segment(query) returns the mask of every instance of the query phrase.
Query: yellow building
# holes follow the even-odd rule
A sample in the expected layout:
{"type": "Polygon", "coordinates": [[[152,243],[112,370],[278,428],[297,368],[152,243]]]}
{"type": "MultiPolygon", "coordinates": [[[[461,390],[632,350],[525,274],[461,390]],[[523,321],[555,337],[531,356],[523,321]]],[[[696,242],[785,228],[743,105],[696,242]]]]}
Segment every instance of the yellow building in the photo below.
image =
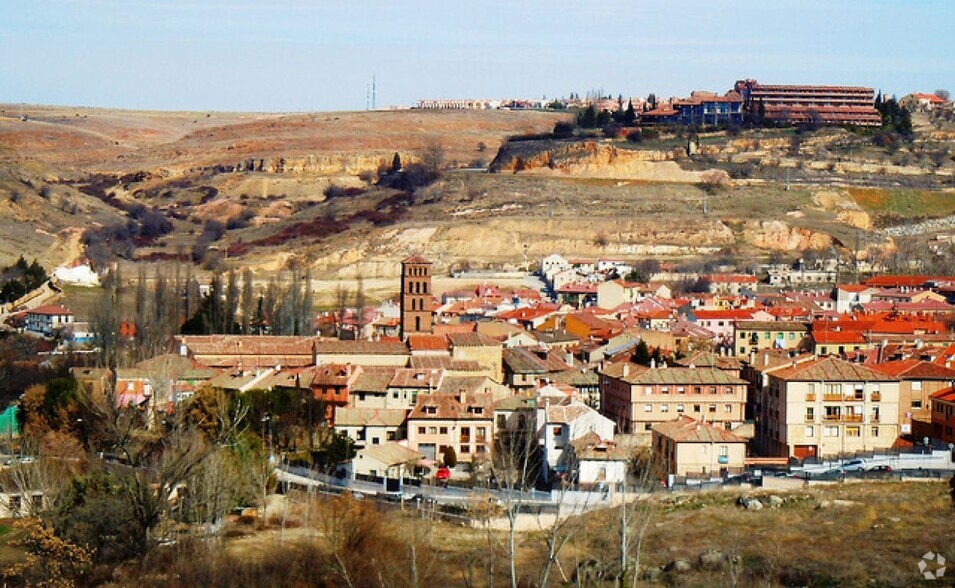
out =
{"type": "Polygon", "coordinates": [[[899,410],[900,387],[898,379],[862,365],[827,356],[767,372],[769,383],[763,388],[757,403],[757,439],[764,455],[803,458],[820,457],[824,458],[892,448],[899,434],[900,415],[899,410]]]}
{"type": "Polygon", "coordinates": [[[652,454],[664,474],[684,477],[720,476],[742,472],[745,464],[747,439],[736,435],[726,429],[682,415],[679,419],[653,425],[652,454]]]}

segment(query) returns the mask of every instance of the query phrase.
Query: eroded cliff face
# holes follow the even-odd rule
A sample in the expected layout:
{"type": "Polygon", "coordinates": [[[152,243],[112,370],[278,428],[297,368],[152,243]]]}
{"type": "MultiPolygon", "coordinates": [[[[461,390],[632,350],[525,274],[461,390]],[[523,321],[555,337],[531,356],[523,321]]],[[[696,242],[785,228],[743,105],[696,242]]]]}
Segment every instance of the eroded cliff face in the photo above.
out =
{"type": "MultiPolygon", "coordinates": [[[[315,176],[357,175],[363,172],[376,170],[382,165],[390,165],[395,152],[390,151],[342,152],[326,152],[296,157],[286,157],[248,158],[235,162],[231,162],[214,165],[204,169],[220,173],[253,171],[276,174],[305,174],[315,176]]],[[[417,160],[415,155],[410,153],[398,153],[405,164],[417,160]]]]}
{"type": "Polygon", "coordinates": [[[808,249],[824,250],[838,243],[828,234],[799,227],[794,227],[783,221],[744,221],[739,229],[740,234],[744,241],[748,244],[761,249],[775,251],[802,251],[808,249]]]}
{"type": "Polygon", "coordinates": [[[517,141],[503,145],[488,170],[494,173],[521,173],[531,175],[559,176],[564,175],[586,178],[653,181],[662,182],[697,183],[706,172],[683,170],[675,160],[681,150],[669,151],[621,149],[614,145],[595,141],[539,141],[527,142],[517,141]]]}
{"type": "Polygon", "coordinates": [[[800,251],[811,248],[826,249],[837,243],[827,234],[789,225],[784,221],[759,221],[704,219],[687,220],[651,218],[618,219],[614,218],[531,218],[503,217],[466,225],[433,224],[377,230],[360,242],[341,242],[311,258],[313,269],[343,277],[392,278],[397,275],[398,261],[410,253],[426,255],[434,262],[437,271],[445,271],[452,265],[467,261],[476,266],[488,264],[496,267],[532,262],[555,252],[567,256],[588,258],[662,256],[670,257],[713,254],[723,248],[740,244],[774,251],[800,251]]]}

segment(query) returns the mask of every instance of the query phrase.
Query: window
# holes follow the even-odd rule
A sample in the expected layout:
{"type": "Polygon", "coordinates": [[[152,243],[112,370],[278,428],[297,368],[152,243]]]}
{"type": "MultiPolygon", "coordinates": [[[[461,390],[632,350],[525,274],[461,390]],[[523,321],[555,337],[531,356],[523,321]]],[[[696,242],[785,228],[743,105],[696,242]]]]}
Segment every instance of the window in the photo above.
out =
{"type": "Polygon", "coordinates": [[[846,426],[846,437],[861,437],[861,427],[857,426],[846,426]]]}
{"type": "Polygon", "coordinates": [[[497,427],[501,429],[505,428],[506,426],[506,415],[500,414],[501,415],[497,415],[497,427]]]}
{"type": "Polygon", "coordinates": [[[789,334],[789,338],[790,340],[794,340],[795,338],[795,334],[794,332],[790,332],[789,334]]]}
{"type": "Polygon", "coordinates": [[[644,408],[644,412],[650,413],[651,412],[653,407],[652,404],[645,404],[644,408]]]}
{"type": "Polygon", "coordinates": [[[664,404],[660,405],[660,411],[666,413],[664,412],[669,412],[669,405],[667,404],[664,404]]]}
{"type": "Polygon", "coordinates": [[[21,509],[21,496],[17,495],[9,496],[8,502],[9,510],[14,514],[18,514],[21,509]]]}
{"type": "Polygon", "coordinates": [[[651,395],[653,392],[653,387],[651,386],[646,386],[645,389],[645,395],[651,395]]]}
{"type": "Polygon", "coordinates": [[[666,386],[665,386],[660,389],[661,394],[668,395],[669,393],[669,388],[666,386]]]}
{"type": "Polygon", "coordinates": [[[710,404],[708,408],[709,413],[716,413],[717,411],[717,405],[715,404],[710,404]]]}
{"type": "Polygon", "coordinates": [[[557,437],[561,436],[562,432],[562,427],[558,426],[554,426],[552,432],[553,436],[557,437]]]}
{"type": "Polygon", "coordinates": [[[677,389],[677,393],[680,394],[685,394],[685,387],[681,386],[678,386],[677,389]]]}
{"type": "Polygon", "coordinates": [[[702,387],[700,386],[694,386],[693,389],[693,394],[697,394],[697,395],[702,393],[702,387]]]}
{"type": "Polygon", "coordinates": [[[921,399],[913,399],[911,402],[911,407],[914,409],[921,409],[922,407],[922,403],[921,399]]]}
{"type": "Polygon", "coordinates": [[[420,427],[418,427],[418,434],[420,435],[424,435],[426,432],[426,428],[422,426],[420,427]]]}
{"type": "Polygon", "coordinates": [[[805,427],[804,436],[807,438],[814,438],[815,435],[814,426],[807,426],[805,427]]]}
{"type": "Polygon", "coordinates": [[[733,405],[731,404],[725,404],[724,407],[724,412],[727,413],[732,413],[733,411],[733,405]]]}
{"type": "Polygon", "coordinates": [[[645,423],[644,426],[644,430],[647,431],[652,431],[652,429],[653,423],[645,423]]]}
{"type": "Polygon", "coordinates": [[[730,395],[734,394],[734,390],[732,386],[728,386],[725,390],[725,394],[730,395]]]}
{"type": "Polygon", "coordinates": [[[380,444],[380,438],[378,437],[373,437],[372,439],[372,443],[373,445],[377,445],[380,444]]]}
{"type": "Polygon", "coordinates": [[[693,412],[696,413],[700,413],[701,411],[701,405],[699,404],[694,404],[693,407],[693,412]]]}
{"type": "Polygon", "coordinates": [[[362,428],[358,430],[357,437],[359,441],[364,441],[366,438],[366,429],[362,428]]]}
{"type": "Polygon", "coordinates": [[[726,445],[721,445],[719,451],[719,455],[723,457],[727,457],[728,455],[728,446],[726,445]]]}
{"type": "Polygon", "coordinates": [[[814,407],[807,407],[806,412],[806,420],[810,421],[814,420],[814,407]]]}
{"type": "Polygon", "coordinates": [[[446,426],[442,426],[439,430],[440,430],[440,434],[445,435],[448,433],[448,429],[446,426]]]}
{"type": "Polygon", "coordinates": [[[823,430],[825,437],[839,437],[839,426],[826,426],[823,430]]]}
{"type": "Polygon", "coordinates": [[[396,438],[396,433],[393,431],[389,431],[386,433],[386,437],[388,441],[394,441],[396,438]]]}
{"type": "Polygon", "coordinates": [[[879,435],[879,427],[874,425],[871,429],[871,436],[874,437],[878,437],[879,435]]]}
{"type": "Polygon", "coordinates": [[[680,413],[684,412],[685,408],[683,404],[678,404],[676,407],[676,411],[680,413]]]}

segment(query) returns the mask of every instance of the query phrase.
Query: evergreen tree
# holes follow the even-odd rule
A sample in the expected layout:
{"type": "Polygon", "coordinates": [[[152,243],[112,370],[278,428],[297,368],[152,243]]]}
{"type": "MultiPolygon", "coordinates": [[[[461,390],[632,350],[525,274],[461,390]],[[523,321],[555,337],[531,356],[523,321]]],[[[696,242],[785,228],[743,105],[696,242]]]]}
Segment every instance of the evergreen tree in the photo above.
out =
{"type": "Polygon", "coordinates": [[[635,349],[632,361],[637,364],[647,366],[650,364],[650,352],[647,343],[642,339],[637,345],[635,349]]]}
{"type": "Polygon", "coordinates": [[[627,126],[633,126],[636,122],[637,117],[631,98],[626,109],[623,118],[623,123],[627,126]]]}

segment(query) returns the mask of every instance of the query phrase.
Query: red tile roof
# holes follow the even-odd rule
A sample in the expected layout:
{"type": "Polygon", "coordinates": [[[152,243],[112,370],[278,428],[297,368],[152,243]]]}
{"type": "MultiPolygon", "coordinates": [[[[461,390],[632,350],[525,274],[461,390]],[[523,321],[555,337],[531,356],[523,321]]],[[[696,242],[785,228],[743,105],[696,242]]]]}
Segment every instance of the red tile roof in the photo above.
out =
{"type": "Polygon", "coordinates": [[[697,443],[747,443],[747,439],[736,435],[722,427],[717,427],[705,422],[696,420],[686,415],[681,415],[678,419],[659,423],[653,426],[653,431],[676,442],[697,443]]]}
{"type": "Polygon", "coordinates": [[[46,305],[27,310],[27,314],[48,315],[73,315],[72,311],[65,307],[60,305],[46,305]]]}
{"type": "Polygon", "coordinates": [[[827,357],[798,364],[793,367],[784,368],[774,371],[771,375],[783,380],[796,381],[895,381],[896,378],[874,370],[869,367],[845,361],[832,357],[827,357]]]}

